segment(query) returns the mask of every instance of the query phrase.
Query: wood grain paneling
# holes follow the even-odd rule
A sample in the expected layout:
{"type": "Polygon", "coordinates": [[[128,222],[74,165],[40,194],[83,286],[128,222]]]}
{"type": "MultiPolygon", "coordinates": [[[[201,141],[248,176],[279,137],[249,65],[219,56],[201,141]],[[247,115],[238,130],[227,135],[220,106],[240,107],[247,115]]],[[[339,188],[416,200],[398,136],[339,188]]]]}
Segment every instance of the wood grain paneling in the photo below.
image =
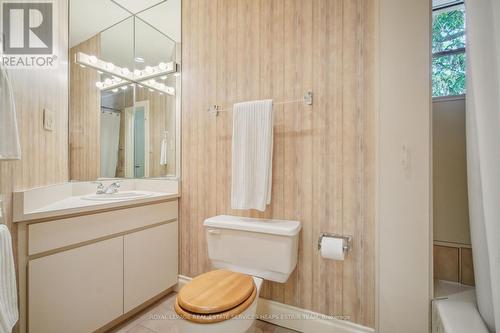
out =
{"type": "MultiPolygon", "coordinates": [[[[22,151],[22,158],[18,161],[0,161],[0,192],[3,198],[4,214],[4,221],[11,231],[14,243],[15,258],[17,258],[17,226],[12,221],[12,192],[45,185],[63,182],[68,180],[68,66],[68,40],[67,29],[61,28],[56,31],[54,46],[54,51],[58,58],[58,67],[53,69],[12,69],[8,71],[13,86],[22,151]],[[43,108],[51,109],[55,114],[55,131],[47,131],[43,129],[43,108]]],[[[53,3],[57,6],[57,18],[59,27],[67,27],[68,23],[67,6],[67,0],[61,0],[53,3]]]]}
{"type": "Polygon", "coordinates": [[[219,214],[244,215],[254,217],[297,219],[303,223],[297,268],[286,284],[265,283],[261,292],[262,297],[327,314],[347,316],[354,322],[373,327],[375,314],[374,296],[375,290],[374,259],[374,108],[374,4],[367,0],[272,0],[183,0],[182,191],[180,215],[181,275],[196,276],[211,269],[206,252],[206,241],[202,223],[205,218],[219,214]],[[309,90],[314,91],[314,104],[311,108],[300,103],[275,106],[274,113],[275,129],[272,203],[265,212],[232,210],[230,206],[232,113],[224,112],[217,117],[207,114],[206,109],[213,103],[227,107],[238,101],[269,98],[279,101],[301,98],[309,90]],[[353,235],[354,249],[343,263],[321,259],[316,247],[320,231],[353,235]]]}
{"type": "Polygon", "coordinates": [[[70,169],[70,180],[91,181],[98,179],[100,175],[100,126],[101,92],[95,85],[96,81],[100,81],[100,74],[95,70],[81,67],[74,62],[76,52],[82,52],[100,57],[100,34],[93,37],[70,49],[70,76],[71,80],[70,89],[69,125],[70,169]]]}

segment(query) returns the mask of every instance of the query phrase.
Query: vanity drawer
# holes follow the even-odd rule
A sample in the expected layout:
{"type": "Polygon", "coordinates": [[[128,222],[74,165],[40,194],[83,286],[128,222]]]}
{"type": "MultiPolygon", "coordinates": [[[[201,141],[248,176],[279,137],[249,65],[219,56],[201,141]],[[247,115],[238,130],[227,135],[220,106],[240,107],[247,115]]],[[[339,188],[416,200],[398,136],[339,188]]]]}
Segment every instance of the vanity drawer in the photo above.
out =
{"type": "Polygon", "coordinates": [[[178,215],[178,200],[173,201],[106,212],[80,216],[28,225],[28,254],[32,255],[73,245],[144,227],[171,220],[177,219],[178,215]]]}

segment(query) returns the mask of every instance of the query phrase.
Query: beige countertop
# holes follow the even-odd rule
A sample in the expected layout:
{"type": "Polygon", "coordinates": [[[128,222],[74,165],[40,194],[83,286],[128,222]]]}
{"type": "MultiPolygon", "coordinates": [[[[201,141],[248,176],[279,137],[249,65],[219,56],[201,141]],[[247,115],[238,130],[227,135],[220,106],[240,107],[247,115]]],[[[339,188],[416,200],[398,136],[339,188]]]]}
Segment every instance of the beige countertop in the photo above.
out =
{"type": "Polygon", "coordinates": [[[146,196],[131,198],[124,198],[117,200],[89,200],[88,197],[95,194],[95,185],[89,182],[77,183],[66,183],[48,186],[14,193],[14,222],[29,222],[42,219],[59,218],[71,215],[82,214],[88,214],[105,210],[120,209],[132,206],[151,204],[164,201],[173,200],[179,197],[178,184],[171,180],[143,181],[138,184],[139,180],[125,180],[122,184],[120,192],[125,192],[132,191],[136,193],[146,194],[146,196]]]}

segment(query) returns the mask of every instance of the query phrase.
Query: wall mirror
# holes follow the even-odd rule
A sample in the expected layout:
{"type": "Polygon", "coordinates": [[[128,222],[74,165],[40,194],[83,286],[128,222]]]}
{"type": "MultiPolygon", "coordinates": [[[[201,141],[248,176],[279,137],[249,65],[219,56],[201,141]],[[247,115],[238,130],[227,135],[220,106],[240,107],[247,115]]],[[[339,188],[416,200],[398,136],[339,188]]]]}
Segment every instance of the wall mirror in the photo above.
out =
{"type": "Polygon", "coordinates": [[[112,178],[143,178],[178,177],[180,160],[180,72],[181,0],[151,1],[117,0],[70,0],[70,122],[69,126],[70,156],[70,175],[72,180],[90,180],[112,178]]]}

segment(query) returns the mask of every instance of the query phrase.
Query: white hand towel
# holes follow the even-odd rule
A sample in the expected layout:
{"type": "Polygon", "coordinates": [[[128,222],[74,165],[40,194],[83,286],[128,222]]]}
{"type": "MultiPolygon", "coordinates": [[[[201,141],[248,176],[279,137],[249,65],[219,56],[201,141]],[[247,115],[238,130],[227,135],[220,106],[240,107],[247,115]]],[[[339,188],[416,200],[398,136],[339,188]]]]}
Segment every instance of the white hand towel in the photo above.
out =
{"type": "Polygon", "coordinates": [[[13,91],[5,69],[0,64],[0,160],[13,160],[21,158],[21,152],[19,140],[13,91]]]}
{"type": "Polygon", "coordinates": [[[160,155],[160,165],[162,166],[166,166],[168,161],[168,144],[167,139],[163,139],[161,142],[160,155]]]}
{"type": "Polygon", "coordinates": [[[233,112],[232,162],[232,188],[231,205],[233,209],[256,209],[263,212],[271,201],[272,171],[273,147],[273,123],[272,100],[264,100],[234,104],[233,112]]]}
{"type": "Polygon", "coordinates": [[[0,225],[0,333],[10,333],[12,329],[19,317],[18,309],[17,292],[16,280],[12,244],[11,236],[8,228],[4,225],[0,225]]]}

